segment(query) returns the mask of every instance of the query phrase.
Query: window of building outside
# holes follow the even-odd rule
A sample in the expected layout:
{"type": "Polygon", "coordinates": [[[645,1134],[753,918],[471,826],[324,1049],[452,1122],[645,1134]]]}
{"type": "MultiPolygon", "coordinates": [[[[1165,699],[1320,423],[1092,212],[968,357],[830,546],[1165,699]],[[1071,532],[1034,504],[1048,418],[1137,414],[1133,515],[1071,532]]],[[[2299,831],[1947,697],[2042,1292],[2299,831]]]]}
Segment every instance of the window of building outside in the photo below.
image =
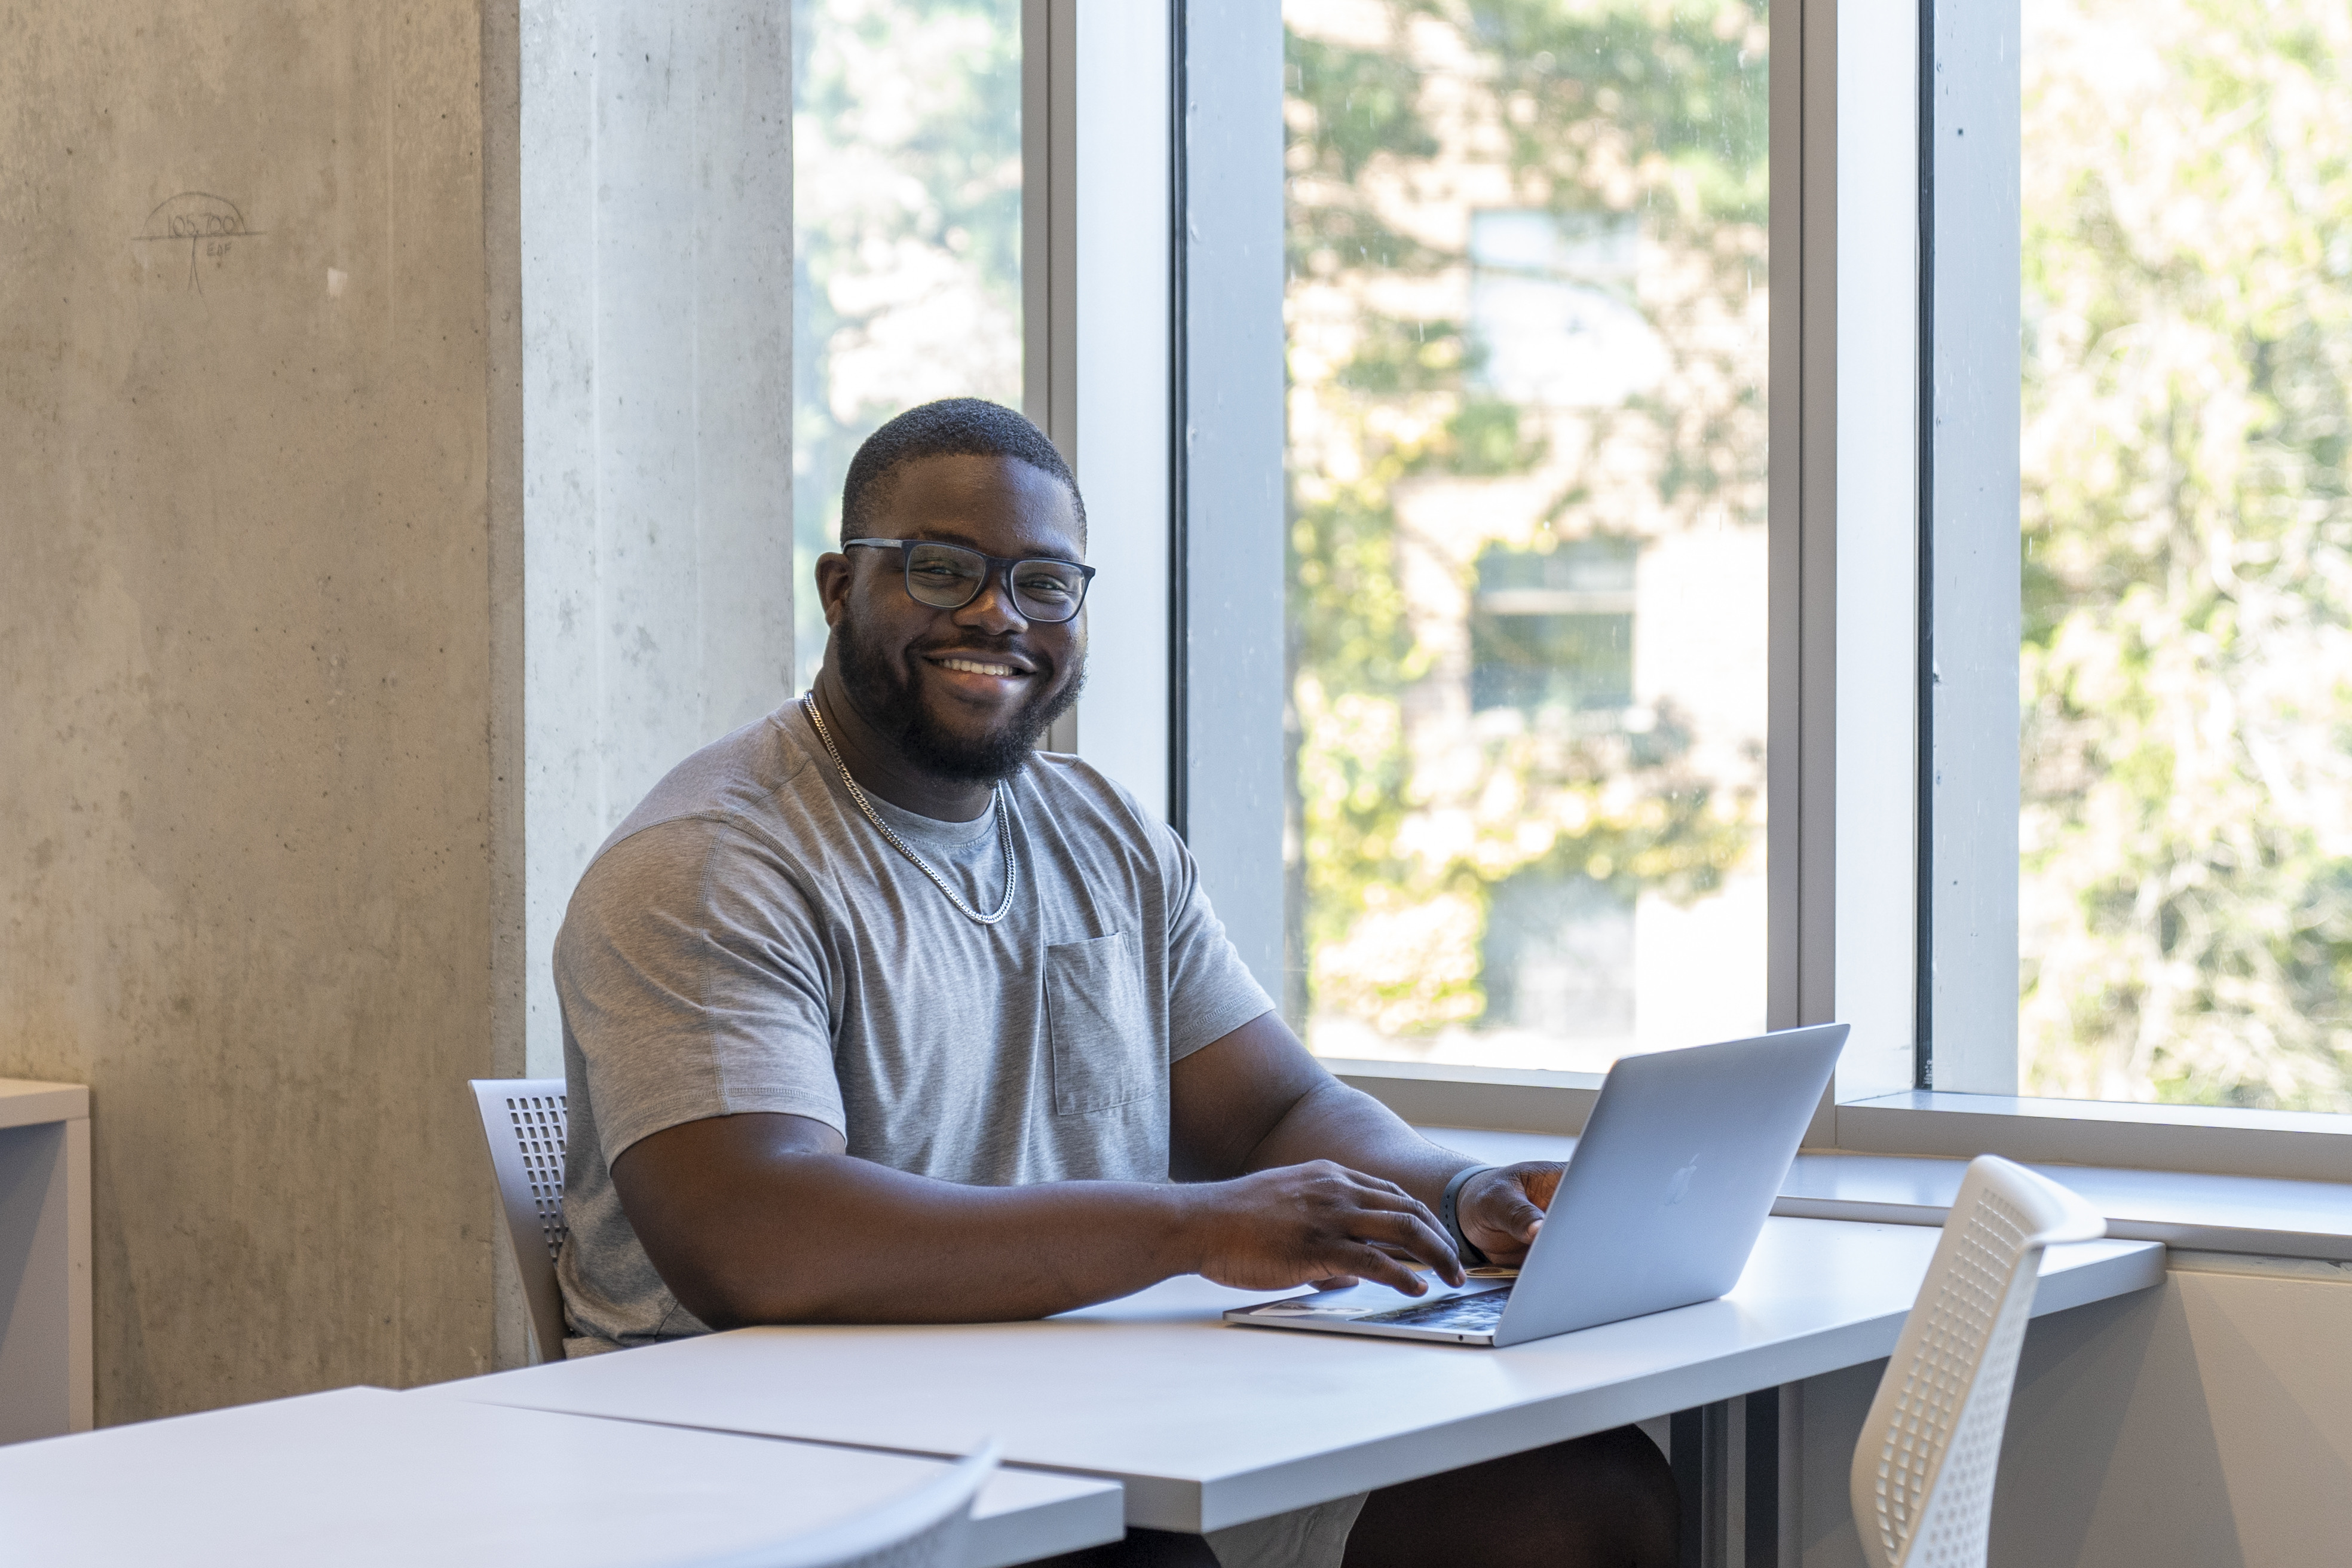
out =
{"type": "Polygon", "coordinates": [[[2032,0],[2023,8],[2020,1081],[2023,1093],[2074,1098],[2352,1111],[2352,8],[2336,0],[2032,0]]]}
{"type": "Polygon", "coordinates": [[[1286,0],[1290,633],[1287,1011],[1323,1056],[1596,1071],[1624,1053],[1754,1032],[1765,1019],[1766,947],[1768,4],[1764,0],[1286,0]]]}
{"type": "Polygon", "coordinates": [[[793,0],[795,674],[804,687],[821,665],[826,629],[810,582],[814,559],[837,542],[842,480],[857,446],[882,422],[908,406],[940,397],[974,395],[1018,408],[1023,398],[1021,0],[793,0]]]}

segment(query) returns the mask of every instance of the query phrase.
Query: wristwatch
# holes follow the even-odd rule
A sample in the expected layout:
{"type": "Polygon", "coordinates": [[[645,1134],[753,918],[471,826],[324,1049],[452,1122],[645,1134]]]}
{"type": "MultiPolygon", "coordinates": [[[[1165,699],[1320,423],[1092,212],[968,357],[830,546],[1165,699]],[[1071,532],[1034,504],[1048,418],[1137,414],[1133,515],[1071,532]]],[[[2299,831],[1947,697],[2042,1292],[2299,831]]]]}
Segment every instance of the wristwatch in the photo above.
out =
{"type": "Polygon", "coordinates": [[[1442,1225],[1456,1249],[1458,1258],[1465,1267],[1484,1267],[1491,1261],[1465,1237],[1458,1219],[1457,1204],[1460,1193],[1470,1180],[1481,1174],[1503,1168],[1496,1165],[1481,1164],[1467,1167],[1454,1173],[1444,1189],[1439,1211],[1442,1225]]]}

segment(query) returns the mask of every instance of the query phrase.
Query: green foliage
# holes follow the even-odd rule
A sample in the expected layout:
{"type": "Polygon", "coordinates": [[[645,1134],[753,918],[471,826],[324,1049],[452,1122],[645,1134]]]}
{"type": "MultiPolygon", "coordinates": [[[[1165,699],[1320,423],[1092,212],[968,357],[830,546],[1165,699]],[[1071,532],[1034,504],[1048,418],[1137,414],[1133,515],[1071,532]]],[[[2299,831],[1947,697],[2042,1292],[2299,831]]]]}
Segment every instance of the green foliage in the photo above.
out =
{"type": "Polygon", "coordinates": [[[1309,272],[1328,275],[1349,268],[1425,273],[1444,264],[1444,253],[1396,231],[1357,195],[1358,179],[1375,158],[1426,158],[1438,147],[1418,110],[1419,77],[1410,65],[1391,55],[1330,45],[1286,31],[1287,146],[1285,163],[1295,190],[1312,189],[1311,199],[1292,202],[1285,235],[1288,266],[1294,275],[1309,272]]]}
{"type": "Polygon", "coordinates": [[[1507,400],[1466,395],[1446,422],[1441,438],[1433,444],[1432,461],[1456,474],[1470,476],[1498,476],[1529,471],[1543,458],[1546,443],[1540,435],[1529,436],[1521,408],[1507,400]]]}
{"type": "Polygon", "coordinates": [[[1408,63],[1389,53],[1351,48],[1286,33],[1286,52],[1293,105],[1307,111],[1292,139],[1293,166],[1313,168],[1352,184],[1376,155],[1423,159],[1436,153],[1439,145],[1420,116],[1417,105],[1421,84],[1418,72],[1408,63]]]}
{"type": "Polygon", "coordinates": [[[1459,322],[1448,321],[1405,321],[1367,312],[1356,321],[1357,342],[1353,354],[1332,376],[1335,386],[1370,397],[1454,396],[1460,392],[1465,372],[1475,369],[1481,352],[1468,342],[1459,322]]]}
{"type": "MultiPolygon", "coordinates": [[[[794,140],[794,542],[796,580],[807,584],[814,559],[836,538],[840,487],[855,448],[884,420],[914,403],[956,394],[1020,401],[1021,16],[1017,0],[793,0],[794,140]]],[[[795,595],[795,668],[813,674],[826,641],[821,608],[813,592],[795,595]]]]}
{"type": "Polygon", "coordinates": [[[1018,296],[1022,202],[1020,181],[1021,37],[1018,5],[1009,0],[795,0],[795,117],[820,132],[820,144],[884,153],[903,184],[897,200],[823,213],[795,237],[806,249],[818,330],[843,321],[828,287],[838,271],[860,268],[854,246],[907,239],[966,258],[993,291],[1018,296]],[[878,61],[890,68],[887,98],[871,69],[878,61]]]}
{"type": "Polygon", "coordinates": [[[1420,0],[1421,12],[1460,24],[1493,63],[1517,170],[1538,182],[1560,210],[1625,207],[1627,189],[1619,168],[1633,169],[1645,209],[1671,205],[1687,219],[1763,223],[1769,200],[1766,142],[1769,0],[1603,0],[1581,5],[1546,0],[1420,0]]]}
{"type": "MultiPolygon", "coordinates": [[[[1305,937],[1312,949],[1340,940],[1374,889],[1399,885],[1410,875],[1395,846],[1406,813],[1411,770],[1398,705],[1402,691],[1427,673],[1428,658],[1413,638],[1400,581],[1391,486],[1423,454],[1368,440],[1370,471],[1354,483],[1322,485],[1311,500],[1293,489],[1288,597],[1294,722],[1305,721],[1294,773],[1300,802],[1307,896],[1305,937]]],[[[1413,378],[1407,364],[1376,358],[1370,363],[1351,364],[1337,380],[1392,389],[1413,378]]]]}
{"type": "Polygon", "coordinates": [[[2074,0],[2042,12],[2026,73],[2022,1017],[2024,1069],[2035,1092],[2352,1110],[2352,500],[2345,468],[2352,395],[2352,15],[2336,0],[2286,0],[2259,8],[2195,0],[2074,0]]]}

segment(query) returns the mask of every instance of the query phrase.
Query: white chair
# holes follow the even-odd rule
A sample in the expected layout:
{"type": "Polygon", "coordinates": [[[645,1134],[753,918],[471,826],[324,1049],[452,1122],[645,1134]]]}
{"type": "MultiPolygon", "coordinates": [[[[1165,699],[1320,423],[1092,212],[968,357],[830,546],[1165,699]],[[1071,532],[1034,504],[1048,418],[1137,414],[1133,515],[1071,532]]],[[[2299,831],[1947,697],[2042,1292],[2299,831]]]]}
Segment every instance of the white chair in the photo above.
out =
{"type": "Polygon", "coordinates": [[[567,1232],[562,1206],[567,1133],[566,1081],[559,1079],[468,1080],[476,1097],[529,1312],[534,1362],[563,1360],[564,1313],[554,1266],[567,1232]]]}
{"type": "Polygon", "coordinates": [[[998,1463],[999,1447],[992,1442],[934,1480],[866,1512],[716,1568],[963,1568],[969,1557],[968,1538],[971,1504],[998,1463]]]}
{"type": "Polygon", "coordinates": [[[1997,1468],[2017,1363],[2046,1245],[2104,1237],[2105,1219],[2074,1193],[2014,1163],[1987,1155],[1972,1161],[1863,1429],[1851,1476],[1853,1511],[1870,1568],[1984,1568],[1997,1468]]]}

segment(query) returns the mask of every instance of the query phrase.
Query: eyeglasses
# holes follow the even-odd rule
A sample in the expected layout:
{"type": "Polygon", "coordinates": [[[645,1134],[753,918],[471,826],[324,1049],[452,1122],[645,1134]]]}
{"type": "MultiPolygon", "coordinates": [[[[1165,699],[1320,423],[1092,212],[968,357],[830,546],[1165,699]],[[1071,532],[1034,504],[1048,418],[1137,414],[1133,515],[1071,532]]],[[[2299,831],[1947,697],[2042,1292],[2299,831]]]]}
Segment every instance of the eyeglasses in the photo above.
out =
{"type": "Polygon", "coordinates": [[[1002,568],[1014,607],[1028,620],[1047,623],[1069,622],[1078,612],[1096,568],[1051,558],[1008,559],[993,557],[968,548],[929,541],[862,538],[843,541],[843,548],[871,547],[901,551],[906,591],[918,602],[945,610],[962,607],[980,595],[993,571],[1002,568]]]}

